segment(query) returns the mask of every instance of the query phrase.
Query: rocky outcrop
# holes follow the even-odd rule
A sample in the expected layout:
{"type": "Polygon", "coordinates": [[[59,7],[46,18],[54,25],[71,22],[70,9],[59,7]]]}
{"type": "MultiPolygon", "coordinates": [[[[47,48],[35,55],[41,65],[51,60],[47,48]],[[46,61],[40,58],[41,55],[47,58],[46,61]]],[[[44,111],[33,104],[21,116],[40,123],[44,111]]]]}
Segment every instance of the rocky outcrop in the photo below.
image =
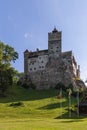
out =
{"type": "Polygon", "coordinates": [[[40,89],[50,89],[48,88],[53,87],[53,89],[56,85],[57,84],[60,82],[62,82],[66,87],[70,84],[72,84],[75,88],[76,86],[75,82],[73,78],[73,74],[72,70],[73,72],[72,66],[70,66],[70,64],[65,63],[61,57],[61,61],[57,56],[57,58],[53,57],[54,58],[50,58],[46,66],[45,70],[41,71],[37,71],[37,74],[36,72],[34,73],[35,72],[30,73],[30,77],[33,83],[38,87],[35,88],[40,89]]]}
{"type": "Polygon", "coordinates": [[[77,87],[80,88],[86,89],[84,88],[86,88],[85,84],[82,80],[78,79],[75,81],[77,87]]]}

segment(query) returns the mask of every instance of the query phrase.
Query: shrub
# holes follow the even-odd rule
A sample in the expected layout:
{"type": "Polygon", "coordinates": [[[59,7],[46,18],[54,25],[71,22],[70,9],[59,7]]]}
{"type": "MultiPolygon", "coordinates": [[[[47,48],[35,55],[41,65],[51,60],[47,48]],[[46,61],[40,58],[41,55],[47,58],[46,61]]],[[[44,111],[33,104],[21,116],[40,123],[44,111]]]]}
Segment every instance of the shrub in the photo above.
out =
{"type": "Polygon", "coordinates": [[[22,85],[23,88],[27,89],[32,88],[32,89],[36,89],[36,86],[31,82],[29,82],[25,83],[25,81],[22,85]]]}
{"type": "Polygon", "coordinates": [[[17,81],[17,85],[20,86],[21,85],[21,81],[19,81],[21,80],[17,81]]]}
{"type": "Polygon", "coordinates": [[[56,84],[55,89],[61,90],[59,89],[63,88],[61,89],[65,91],[66,89],[65,85],[61,82],[60,82],[56,84]]]}
{"type": "Polygon", "coordinates": [[[67,88],[67,89],[71,89],[73,91],[74,86],[71,84],[69,84],[67,88]]]}
{"type": "Polygon", "coordinates": [[[36,89],[36,86],[33,84],[31,84],[31,88],[34,89],[36,89]]]}
{"type": "Polygon", "coordinates": [[[30,84],[24,83],[22,85],[23,88],[28,89],[29,89],[30,86],[28,85],[30,84]]]}
{"type": "Polygon", "coordinates": [[[77,93],[79,92],[79,97],[85,96],[84,95],[84,90],[82,88],[78,88],[78,90],[74,90],[72,94],[73,97],[77,97],[77,93]]]}

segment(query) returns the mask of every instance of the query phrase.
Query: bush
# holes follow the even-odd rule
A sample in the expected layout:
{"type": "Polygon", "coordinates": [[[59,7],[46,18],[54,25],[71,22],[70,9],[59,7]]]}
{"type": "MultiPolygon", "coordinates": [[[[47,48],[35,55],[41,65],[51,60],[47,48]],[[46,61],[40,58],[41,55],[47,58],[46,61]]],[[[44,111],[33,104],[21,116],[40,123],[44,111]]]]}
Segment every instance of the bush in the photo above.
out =
{"type": "Polygon", "coordinates": [[[30,85],[26,83],[23,83],[22,86],[23,88],[28,89],[29,89],[30,85]]]}
{"type": "Polygon", "coordinates": [[[67,88],[67,89],[71,89],[73,92],[74,86],[71,84],[69,84],[67,88]]]}
{"type": "Polygon", "coordinates": [[[31,84],[31,88],[34,89],[36,89],[36,86],[33,84],[31,84]]]}
{"type": "Polygon", "coordinates": [[[21,80],[17,81],[17,85],[20,86],[21,85],[21,81],[19,81],[21,80]]]}
{"type": "Polygon", "coordinates": [[[24,80],[19,79],[19,82],[18,80],[17,85],[21,86],[26,89],[33,88],[31,89],[36,89],[36,87],[32,82],[30,78],[28,79],[27,75],[24,80]]]}
{"type": "MultiPolygon", "coordinates": [[[[79,89],[79,97],[85,96],[84,95],[84,91],[81,89],[79,89]]],[[[78,91],[76,90],[74,90],[72,94],[73,97],[77,97],[77,95],[78,91]]]]}
{"type": "Polygon", "coordinates": [[[22,85],[23,88],[27,89],[32,88],[32,89],[36,89],[36,86],[31,82],[25,83],[25,81],[22,85]]]}
{"type": "Polygon", "coordinates": [[[56,84],[55,89],[61,89],[61,87],[64,91],[65,89],[65,85],[62,83],[60,82],[56,84]]]}

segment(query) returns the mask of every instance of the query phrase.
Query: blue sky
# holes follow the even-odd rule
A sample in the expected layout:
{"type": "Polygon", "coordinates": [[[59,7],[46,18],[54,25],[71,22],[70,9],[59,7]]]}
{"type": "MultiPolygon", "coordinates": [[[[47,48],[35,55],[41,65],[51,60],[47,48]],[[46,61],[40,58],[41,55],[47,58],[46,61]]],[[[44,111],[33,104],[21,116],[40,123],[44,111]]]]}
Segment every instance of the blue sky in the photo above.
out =
{"type": "Polygon", "coordinates": [[[23,52],[27,49],[34,51],[37,49],[35,48],[43,49],[47,49],[48,47],[48,32],[50,32],[53,30],[54,26],[60,31],[62,31],[62,51],[67,51],[72,50],[76,59],[77,63],[80,64],[81,68],[81,77],[84,81],[87,77],[87,0],[0,0],[0,40],[11,46],[15,48],[15,49],[19,54],[19,58],[13,66],[20,72],[23,72],[24,68],[23,59],[23,52]]]}

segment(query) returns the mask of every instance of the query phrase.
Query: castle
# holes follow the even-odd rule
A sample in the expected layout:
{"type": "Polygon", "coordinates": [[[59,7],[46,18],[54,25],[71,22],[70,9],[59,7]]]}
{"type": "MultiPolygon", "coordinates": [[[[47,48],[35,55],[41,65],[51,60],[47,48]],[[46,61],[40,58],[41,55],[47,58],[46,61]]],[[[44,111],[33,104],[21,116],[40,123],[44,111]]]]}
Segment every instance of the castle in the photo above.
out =
{"type": "Polygon", "coordinates": [[[57,30],[55,27],[52,32],[48,33],[48,49],[46,50],[40,50],[38,49],[34,52],[30,52],[32,51],[25,50],[24,55],[24,74],[28,76],[31,80],[33,84],[35,84],[37,89],[49,89],[51,87],[55,87],[57,83],[61,82],[67,86],[67,85],[71,84],[75,85],[75,78],[80,78],[80,67],[77,63],[73,54],[72,51],[62,52],[62,40],[61,38],[62,32],[57,30]]]}

